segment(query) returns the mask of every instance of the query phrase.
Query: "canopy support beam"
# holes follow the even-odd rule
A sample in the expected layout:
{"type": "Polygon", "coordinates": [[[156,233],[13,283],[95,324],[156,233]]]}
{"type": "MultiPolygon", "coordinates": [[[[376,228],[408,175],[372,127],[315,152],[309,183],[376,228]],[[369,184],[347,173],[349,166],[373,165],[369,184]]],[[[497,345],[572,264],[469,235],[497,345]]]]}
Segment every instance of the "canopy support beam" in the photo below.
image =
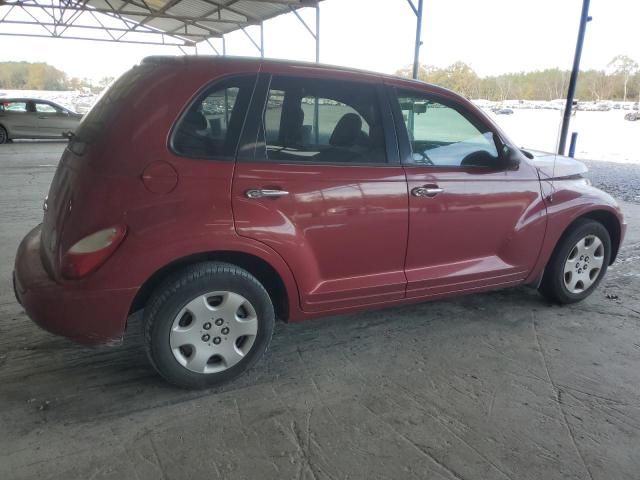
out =
{"type": "Polygon", "coordinates": [[[297,18],[313,38],[315,42],[315,62],[319,64],[320,48],[319,50],[320,30],[320,18],[319,5],[317,2],[314,7],[315,9],[315,33],[311,28],[298,12],[298,11],[289,4],[289,8],[293,14],[294,13],[297,18]]]}
{"type": "Polygon", "coordinates": [[[573,108],[573,104],[580,65],[582,51],[587,23],[593,19],[588,15],[590,0],[583,0],[583,4],[581,14],[572,70],[569,83],[561,130],[558,146],[558,154],[564,155],[565,148],[570,120],[573,108]]]}
{"type": "Polygon", "coordinates": [[[419,56],[420,48],[422,44],[421,37],[421,30],[423,14],[423,0],[417,0],[419,5],[415,6],[414,0],[407,0],[407,2],[416,16],[416,28],[414,48],[414,59],[412,73],[412,78],[417,80],[419,71],[419,56]]]}

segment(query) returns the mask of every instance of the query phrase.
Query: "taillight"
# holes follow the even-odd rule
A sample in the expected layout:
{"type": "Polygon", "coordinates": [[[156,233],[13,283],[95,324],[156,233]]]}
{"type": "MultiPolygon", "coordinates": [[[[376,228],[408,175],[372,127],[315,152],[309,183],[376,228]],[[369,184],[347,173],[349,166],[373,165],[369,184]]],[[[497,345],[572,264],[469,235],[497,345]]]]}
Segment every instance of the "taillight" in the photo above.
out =
{"type": "Polygon", "coordinates": [[[117,225],[94,233],[85,237],[76,243],[63,255],[61,263],[61,272],[63,277],[70,279],[77,279],[87,275],[95,270],[104,263],[107,259],[117,248],[124,238],[127,228],[123,225],[117,225]]]}

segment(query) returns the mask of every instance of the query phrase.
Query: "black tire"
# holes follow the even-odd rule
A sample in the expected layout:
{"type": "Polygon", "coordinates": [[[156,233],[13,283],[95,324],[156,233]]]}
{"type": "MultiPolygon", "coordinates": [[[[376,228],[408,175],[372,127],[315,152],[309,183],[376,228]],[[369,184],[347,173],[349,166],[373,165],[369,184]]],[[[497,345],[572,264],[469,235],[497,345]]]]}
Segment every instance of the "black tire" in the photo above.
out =
{"type": "Polygon", "coordinates": [[[187,267],[168,278],[153,294],[144,312],[144,340],[148,357],[152,365],[165,380],[179,387],[195,389],[214,387],[232,381],[254,365],[262,356],[267,349],[273,333],[275,318],[273,304],[267,292],[260,282],[247,271],[234,265],[221,262],[204,262],[187,267]],[[172,351],[170,344],[170,333],[176,317],[187,303],[196,298],[209,292],[223,290],[239,294],[249,301],[254,309],[258,320],[257,334],[251,348],[239,362],[223,371],[214,373],[195,373],[178,362],[172,351]]]}
{"type": "Polygon", "coordinates": [[[607,229],[597,221],[585,218],[577,220],[563,236],[559,241],[547,265],[539,290],[541,294],[551,302],[562,304],[569,304],[578,302],[589,296],[598,285],[606,273],[611,257],[611,240],[607,229]],[[573,248],[579,240],[593,234],[601,240],[604,248],[604,260],[596,278],[589,287],[578,293],[571,292],[565,285],[564,276],[564,267],[573,248]]]}
{"type": "Polygon", "coordinates": [[[0,125],[0,144],[9,143],[10,141],[7,131],[4,127],[0,125]]]}

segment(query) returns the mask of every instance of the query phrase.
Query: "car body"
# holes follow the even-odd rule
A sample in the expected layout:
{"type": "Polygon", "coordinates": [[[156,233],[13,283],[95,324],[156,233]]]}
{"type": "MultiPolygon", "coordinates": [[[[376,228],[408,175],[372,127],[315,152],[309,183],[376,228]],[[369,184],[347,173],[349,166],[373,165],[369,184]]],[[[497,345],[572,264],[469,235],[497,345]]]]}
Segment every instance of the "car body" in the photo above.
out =
{"type": "Polygon", "coordinates": [[[44,206],[44,221],[27,235],[17,251],[14,278],[16,296],[30,317],[47,331],[89,344],[118,342],[123,337],[129,315],[154,303],[171,277],[189,266],[212,262],[236,266],[264,286],[277,317],[290,322],[353,311],[429,300],[520,285],[538,285],[559,242],[579,219],[593,219],[606,227],[611,239],[611,263],[626,231],[622,213],[612,197],[594,187],[582,176],[586,169],[579,161],[549,154],[521,152],[488,116],[456,93],[421,82],[354,70],[311,64],[236,58],[150,57],[118,80],[86,116],[62,156],[44,206]],[[96,260],[90,246],[107,238],[96,260]]]}
{"type": "Polygon", "coordinates": [[[497,115],[511,115],[515,112],[512,109],[503,107],[496,107],[491,109],[492,112],[497,115]]]}
{"type": "Polygon", "coordinates": [[[60,139],[68,132],[73,132],[80,122],[82,115],[49,100],[26,98],[8,98],[2,97],[0,101],[0,144],[15,139],[60,139]]]}

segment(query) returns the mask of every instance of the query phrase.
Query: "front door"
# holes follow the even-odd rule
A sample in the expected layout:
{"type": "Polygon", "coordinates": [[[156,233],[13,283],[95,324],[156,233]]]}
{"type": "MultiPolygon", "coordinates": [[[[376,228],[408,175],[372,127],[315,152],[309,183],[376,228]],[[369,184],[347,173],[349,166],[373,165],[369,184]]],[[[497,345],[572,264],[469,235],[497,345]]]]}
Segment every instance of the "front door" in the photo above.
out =
{"type": "Polygon", "coordinates": [[[35,101],[33,102],[37,120],[36,120],[39,137],[61,137],[64,132],[73,131],[77,126],[77,122],[69,114],[58,107],[43,101],[35,101]]]}
{"type": "Polygon", "coordinates": [[[327,78],[319,71],[306,76],[290,77],[268,72],[262,74],[250,113],[256,121],[248,119],[243,137],[251,139],[245,152],[241,148],[235,171],[232,196],[235,222],[238,233],[265,243],[281,255],[291,268],[298,284],[302,309],[309,312],[325,312],[344,307],[379,303],[404,298],[406,283],[403,269],[406,249],[408,221],[406,179],[398,156],[390,111],[380,80],[375,77],[363,82],[347,79],[338,81],[327,78]],[[250,132],[252,123],[256,123],[256,132],[250,132]]]}
{"type": "Polygon", "coordinates": [[[508,167],[499,154],[503,146],[494,129],[486,119],[474,113],[472,109],[454,99],[410,89],[396,88],[391,95],[401,140],[409,193],[410,229],[405,269],[407,277],[407,297],[425,297],[518,284],[526,278],[536,262],[544,235],[546,222],[545,210],[536,169],[525,161],[514,167],[508,167]]]}

